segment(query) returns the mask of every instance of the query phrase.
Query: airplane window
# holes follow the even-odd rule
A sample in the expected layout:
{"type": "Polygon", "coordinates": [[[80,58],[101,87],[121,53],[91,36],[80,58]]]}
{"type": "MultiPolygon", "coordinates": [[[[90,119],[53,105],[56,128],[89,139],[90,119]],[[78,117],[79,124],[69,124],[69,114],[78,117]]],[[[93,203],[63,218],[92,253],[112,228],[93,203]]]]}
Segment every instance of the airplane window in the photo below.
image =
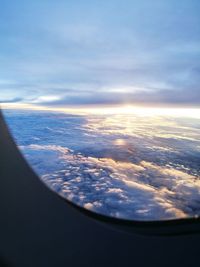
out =
{"type": "Polygon", "coordinates": [[[0,86],[0,101],[6,121],[19,149],[43,182],[58,194],[76,204],[94,212],[117,218],[142,221],[167,220],[200,216],[200,91],[199,87],[200,51],[200,1],[128,1],[56,1],[35,1],[31,3],[19,2],[11,4],[4,2],[0,17],[0,67],[1,71],[0,86]]]}

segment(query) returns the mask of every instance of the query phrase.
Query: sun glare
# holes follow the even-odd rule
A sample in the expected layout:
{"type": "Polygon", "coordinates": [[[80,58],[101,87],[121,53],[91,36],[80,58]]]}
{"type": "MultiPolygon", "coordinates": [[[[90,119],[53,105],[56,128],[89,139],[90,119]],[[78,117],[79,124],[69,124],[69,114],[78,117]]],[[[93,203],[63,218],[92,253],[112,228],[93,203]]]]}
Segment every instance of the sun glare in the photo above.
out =
{"type": "Polygon", "coordinates": [[[1,106],[4,109],[17,109],[30,110],[47,111],[51,111],[69,113],[80,115],[88,115],[86,114],[93,115],[125,115],[123,114],[131,115],[131,114],[143,117],[165,116],[176,117],[199,118],[200,118],[200,108],[182,108],[150,107],[144,107],[128,105],[114,106],[102,106],[72,107],[52,107],[42,106],[30,104],[22,104],[2,103],[1,106]]]}

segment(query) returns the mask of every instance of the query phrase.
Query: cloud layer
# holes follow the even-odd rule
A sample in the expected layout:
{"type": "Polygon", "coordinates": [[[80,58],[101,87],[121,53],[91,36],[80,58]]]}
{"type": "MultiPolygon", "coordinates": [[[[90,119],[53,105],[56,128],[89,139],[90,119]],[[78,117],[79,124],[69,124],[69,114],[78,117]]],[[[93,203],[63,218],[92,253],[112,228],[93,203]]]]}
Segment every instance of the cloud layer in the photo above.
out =
{"type": "Polygon", "coordinates": [[[44,105],[56,105],[115,104],[127,102],[150,105],[165,105],[200,106],[199,102],[200,42],[200,4],[199,0],[187,1],[155,1],[151,4],[146,0],[135,1],[127,0],[122,2],[117,0],[105,1],[86,1],[82,2],[66,1],[42,1],[37,0],[30,4],[20,0],[11,5],[5,1],[1,2],[0,21],[0,100],[6,102],[14,101],[20,97],[22,102],[44,105]],[[54,99],[47,103],[46,99],[50,98],[53,94],[54,99]]]}
{"type": "Polygon", "coordinates": [[[21,150],[30,164],[48,186],[64,197],[77,204],[93,211],[110,216],[138,220],[159,220],[179,218],[200,215],[199,201],[200,187],[200,171],[199,167],[200,153],[200,136],[199,132],[200,120],[192,118],[161,116],[139,116],[135,114],[130,115],[94,116],[80,116],[57,113],[41,112],[5,111],[6,119],[21,150]]]}

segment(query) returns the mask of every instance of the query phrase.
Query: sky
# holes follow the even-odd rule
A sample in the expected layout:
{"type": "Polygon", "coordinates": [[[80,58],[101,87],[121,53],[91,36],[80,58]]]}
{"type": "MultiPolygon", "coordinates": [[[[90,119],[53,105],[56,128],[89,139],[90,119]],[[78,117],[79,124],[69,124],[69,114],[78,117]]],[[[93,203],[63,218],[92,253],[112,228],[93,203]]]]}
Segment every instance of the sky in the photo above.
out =
{"type": "Polygon", "coordinates": [[[67,0],[42,0],[26,1],[20,0],[14,1],[0,0],[0,103],[24,103],[54,107],[97,105],[131,104],[135,105],[162,106],[200,107],[200,0],[123,0],[98,0],[67,0]]]}

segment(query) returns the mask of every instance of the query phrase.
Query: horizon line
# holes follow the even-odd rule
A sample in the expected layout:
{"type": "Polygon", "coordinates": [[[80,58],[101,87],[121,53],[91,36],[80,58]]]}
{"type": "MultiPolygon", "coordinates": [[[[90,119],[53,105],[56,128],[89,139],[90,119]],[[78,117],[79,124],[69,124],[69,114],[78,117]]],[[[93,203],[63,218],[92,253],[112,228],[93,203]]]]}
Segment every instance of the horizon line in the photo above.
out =
{"type": "Polygon", "coordinates": [[[82,115],[87,115],[92,114],[97,115],[128,114],[134,114],[142,116],[167,116],[167,115],[175,117],[181,117],[200,118],[200,107],[167,106],[147,106],[126,104],[118,105],[100,105],[76,106],[58,107],[46,106],[42,106],[30,104],[8,103],[0,103],[0,109],[5,110],[24,110],[41,111],[58,112],[71,114],[82,115]]]}

